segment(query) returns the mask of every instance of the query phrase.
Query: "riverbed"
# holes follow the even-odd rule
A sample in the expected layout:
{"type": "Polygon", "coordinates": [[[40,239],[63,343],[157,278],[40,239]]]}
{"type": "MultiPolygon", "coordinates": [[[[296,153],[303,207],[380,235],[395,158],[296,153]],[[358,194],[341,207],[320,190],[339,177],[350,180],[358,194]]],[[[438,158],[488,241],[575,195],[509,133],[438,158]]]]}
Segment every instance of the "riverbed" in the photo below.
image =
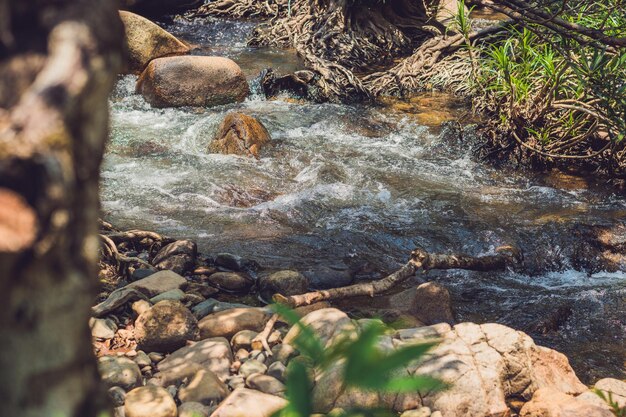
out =
{"type": "Polygon", "coordinates": [[[483,273],[462,271],[433,272],[414,281],[434,279],[450,288],[459,321],[500,322],[522,330],[561,306],[570,306],[572,314],[558,331],[532,335],[540,343],[566,353],[580,378],[589,383],[601,376],[625,378],[626,273],[594,271],[580,267],[580,238],[576,231],[597,227],[615,228],[626,225],[626,196],[591,180],[558,173],[546,175],[529,174],[510,168],[497,168],[476,160],[470,150],[475,144],[471,127],[457,128],[473,121],[465,104],[447,95],[428,93],[407,101],[384,105],[314,104],[286,97],[268,101],[258,90],[258,74],[268,66],[285,73],[302,67],[294,51],[248,48],[245,41],[255,22],[234,22],[210,18],[191,20],[177,18],[161,24],[171,32],[195,46],[195,54],[228,56],[241,65],[251,85],[252,95],[243,103],[210,108],[154,109],[134,93],[135,76],[121,76],[111,97],[112,120],[111,137],[103,166],[102,199],[106,219],[119,226],[155,230],[168,235],[196,240],[202,253],[231,252],[254,260],[267,269],[288,268],[363,279],[379,278],[401,266],[416,245],[433,252],[464,252],[474,255],[493,253],[499,245],[514,244],[525,253],[525,266],[512,271],[483,273]],[[269,130],[274,141],[259,160],[207,153],[207,147],[224,115],[233,109],[259,118],[269,130]]]}

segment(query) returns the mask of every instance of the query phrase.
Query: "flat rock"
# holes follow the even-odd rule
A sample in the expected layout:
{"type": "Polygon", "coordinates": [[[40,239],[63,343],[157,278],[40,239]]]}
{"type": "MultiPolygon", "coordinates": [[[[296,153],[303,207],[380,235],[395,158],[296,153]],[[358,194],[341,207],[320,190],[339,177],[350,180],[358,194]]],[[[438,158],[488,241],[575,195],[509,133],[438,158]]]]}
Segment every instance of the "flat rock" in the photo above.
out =
{"type": "Polygon", "coordinates": [[[145,386],[136,388],[128,393],[126,397],[124,409],[126,417],[177,417],[177,408],[175,403],[168,391],[163,388],[154,386],[145,386]]]}
{"type": "Polygon", "coordinates": [[[138,290],[150,298],[154,297],[160,294],[171,290],[180,289],[187,282],[185,278],[175,272],[167,270],[163,270],[155,273],[143,279],[134,282],[123,288],[133,288],[138,290]]]}
{"type": "Polygon", "coordinates": [[[190,49],[187,45],[151,21],[141,16],[125,11],[120,11],[120,16],[125,28],[125,40],[128,47],[128,57],[127,68],[129,72],[136,73],[141,73],[149,62],[153,59],[166,56],[178,55],[188,53],[190,49]]]}
{"type": "Polygon", "coordinates": [[[98,359],[98,367],[103,381],[109,386],[118,386],[126,390],[131,389],[141,384],[142,378],[141,372],[137,364],[132,360],[126,357],[108,356],[104,356],[98,359]]]}
{"type": "Polygon", "coordinates": [[[252,308],[248,306],[243,304],[222,302],[212,298],[210,298],[193,307],[192,310],[193,313],[196,318],[201,319],[205,317],[210,314],[235,308],[252,308]]]}
{"type": "Polygon", "coordinates": [[[249,93],[249,87],[241,68],[229,58],[201,56],[179,56],[175,57],[156,58],[150,62],[138,80],[136,89],[153,107],[214,106],[243,101],[249,93]]]}
{"type": "Polygon", "coordinates": [[[191,363],[198,364],[205,367],[215,373],[218,377],[224,381],[230,374],[229,370],[233,360],[232,353],[228,340],[224,338],[213,338],[203,340],[182,348],[174,352],[163,360],[157,364],[158,371],[164,372],[182,368],[191,363]]]}
{"type": "Polygon", "coordinates": [[[238,388],[232,392],[228,398],[224,400],[211,416],[212,417],[271,417],[274,413],[287,405],[287,401],[279,397],[244,388],[238,388]]]}
{"type": "Polygon", "coordinates": [[[213,337],[224,337],[229,338],[241,330],[251,330],[259,332],[263,329],[270,316],[269,312],[261,308],[235,308],[208,315],[197,323],[200,329],[200,335],[201,339],[213,337]]]}
{"type": "Polygon", "coordinates": [[[135,322],[135,337],[140,349],[149,351],[166,352],[170,352],[184,346],[187,340],[196,340],[198,333],[198,324],[196,319],[187,308],[177,301],[164,300],[157,303],[151,308],[140,315],[135,322]]]}

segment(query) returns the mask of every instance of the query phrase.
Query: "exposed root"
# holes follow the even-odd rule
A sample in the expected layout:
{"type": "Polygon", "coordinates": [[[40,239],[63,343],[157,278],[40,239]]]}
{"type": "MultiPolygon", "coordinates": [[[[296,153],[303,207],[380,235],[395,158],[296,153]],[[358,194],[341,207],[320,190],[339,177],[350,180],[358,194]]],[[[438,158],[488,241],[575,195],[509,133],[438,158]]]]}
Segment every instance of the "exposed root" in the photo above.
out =
{"type": "Polygon", "coordinates": [[[288,0],[217,0],[205,4],[196,10],[187,15],[191,17],[214,16],[223,16],[235,18],[260,18],[285,16],[288,12],[288,0]]]}

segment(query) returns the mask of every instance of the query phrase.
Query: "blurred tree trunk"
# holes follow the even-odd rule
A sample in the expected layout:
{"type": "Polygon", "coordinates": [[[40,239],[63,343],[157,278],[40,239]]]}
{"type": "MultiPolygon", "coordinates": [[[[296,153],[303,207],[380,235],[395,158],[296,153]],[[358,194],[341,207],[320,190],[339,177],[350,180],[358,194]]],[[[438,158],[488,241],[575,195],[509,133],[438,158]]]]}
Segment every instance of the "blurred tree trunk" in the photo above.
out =
{"type": "Polygon", "coordinates": [[[99,210],[99,169],[108,132],[108,95],[121,62],[123,31],[114,0],[0,0],[0,330],[0,415],[10,417],[87,417],[96,415],[103,405],[87,322],[97,288],[96,270],[98,244],[97,221],[99,210]]]}

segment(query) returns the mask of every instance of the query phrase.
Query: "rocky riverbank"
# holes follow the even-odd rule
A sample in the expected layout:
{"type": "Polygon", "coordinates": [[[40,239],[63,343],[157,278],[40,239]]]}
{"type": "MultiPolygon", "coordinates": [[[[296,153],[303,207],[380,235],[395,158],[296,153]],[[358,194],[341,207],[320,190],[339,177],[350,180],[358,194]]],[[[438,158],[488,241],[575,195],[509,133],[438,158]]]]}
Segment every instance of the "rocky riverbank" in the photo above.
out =
{"type": "MultiPolygon", "coordinates": [[[[271,311],[258,300],[278,293],[287,295],[304,293],[311,284],[304,275],[294,270],[266,271],[255,262],[232,254],[199,255],[194,242],[167,238],[151,232],[137,231],[119,232],[104,223],[103,236],[115,244],[116,255],[105,249],[101,264],[101,277],[107,289],[94,309],[90,325],[101,372],[117,417],[171,417],[196,415],[218,417],[256,416],[267,417],[284,405],[286,367],[298,354],[292,343],[297,330],[279,321],[267,339],[270,350],[260,349],[252,343],[271,316],[271,311]]],[[[334,410],[358,405],[383,406],[403,416],[567,416],[611,416],[608,406],[576,377],[565,356],[553,350],[536,345],[525,333],[497,324],[455,323],[446,288],[430,282],[414,290],[410,308],[396,313],[404,322],[379,342],[385,349],[435,339],[441,342],[423,361],[406,368],[407,375],[424,374],[438,377],[450,385],[445,391],[392,395],[346,390],[341,379],[341,363],[315,375],[315,385],[311,393],[316,413],[333,415],[334,410]]],[[[304,324],[310,326],[328,347],[343,332],[358,332],[369,319],[353,319],[344,312],[324,302],[296,309],[304,324]]],[[[626,405],[626,383],[615,379],[601,379],[594,387],[611,393],[618,404],[626,405]]]]}

